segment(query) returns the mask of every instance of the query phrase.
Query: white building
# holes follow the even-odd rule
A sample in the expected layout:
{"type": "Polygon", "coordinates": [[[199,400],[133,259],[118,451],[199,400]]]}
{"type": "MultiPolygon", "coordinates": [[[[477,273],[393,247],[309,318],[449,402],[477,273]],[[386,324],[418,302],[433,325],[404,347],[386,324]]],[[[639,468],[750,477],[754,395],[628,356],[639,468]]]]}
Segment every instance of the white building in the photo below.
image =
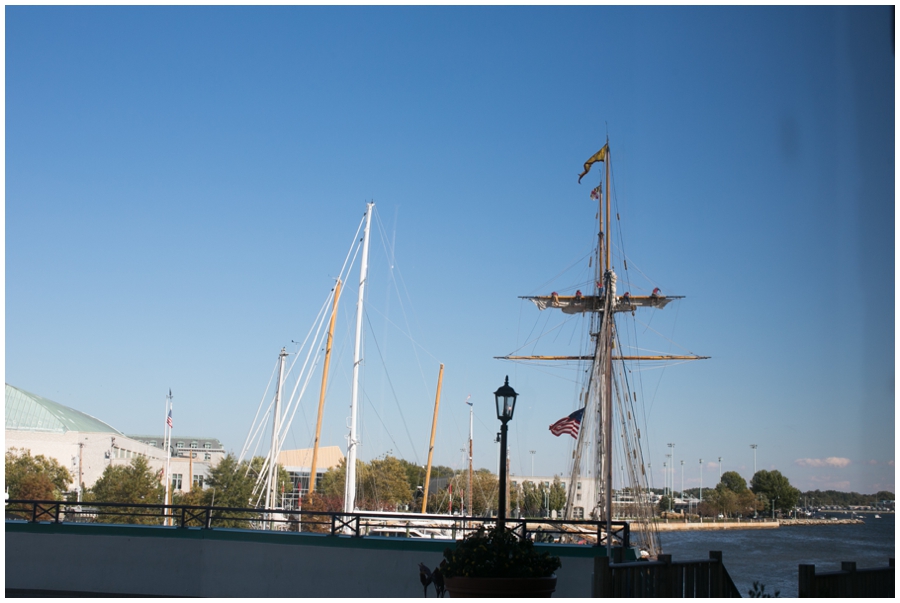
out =
{"type": "MultiPolygon", "coordinates": [[[[145,457],[151,468],[160,472],[165,468],[166,454],[162,444],[162,437],[128,436],[101,420],[53,401],[6,384],[5,405],[5,449],[29,450],[32,456],[42,455],[54,459],[69,471],[73,478],[69,489],[79,495],[97,481],[108,466],[128,465],[134,457],[145,457]]],[[[225,455],[220,442],[209,438],[174,438],[173,443],[183,441],[188,447],[171,461],[170,470],[175,491],[186,491],[199,481],[201,488],[209,469],[225,455]],[[188,454],[193,442],[199,445],[210,444],[209,448],[198,448],[194,454],[188,454]],[[192,480],[184,479],[186,475],[194,476],[192,480]]]]}

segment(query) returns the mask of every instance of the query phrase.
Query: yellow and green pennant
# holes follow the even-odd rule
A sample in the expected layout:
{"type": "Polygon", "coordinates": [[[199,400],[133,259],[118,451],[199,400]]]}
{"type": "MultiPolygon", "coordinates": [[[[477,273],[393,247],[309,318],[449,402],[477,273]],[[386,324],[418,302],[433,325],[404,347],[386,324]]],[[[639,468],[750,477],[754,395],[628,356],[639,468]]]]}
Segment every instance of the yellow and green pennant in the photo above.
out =
{"type": "Polygon", "coordinates": [[[595,154],[587,160],[584,164],[584,172],[580,174],[578,179],[579,183],[583,177],[588,173],[592,165],[596,162],[604,162],[608,153],[608,143],[595,154]]]}

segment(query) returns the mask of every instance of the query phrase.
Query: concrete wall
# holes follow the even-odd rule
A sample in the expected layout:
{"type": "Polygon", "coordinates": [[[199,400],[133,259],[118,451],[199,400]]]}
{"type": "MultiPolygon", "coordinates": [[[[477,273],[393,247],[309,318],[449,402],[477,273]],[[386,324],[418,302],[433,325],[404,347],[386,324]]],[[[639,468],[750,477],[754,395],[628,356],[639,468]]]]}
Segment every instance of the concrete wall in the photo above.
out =
{"type": "MultiPolygon", "coordinates": [[[[418,575],[418,563],[437,568],[448,542],[396,539],[336,537],[332,536],[216,529],[210,530],[155,527],[6,523],[5,578],[7,591],[30,590],[51,596],[52,592],[219,597],[423,597],[418,575]]],[[[589,597],[595,548],[545,545],[562,558],[555,596],[589,597]]]]}

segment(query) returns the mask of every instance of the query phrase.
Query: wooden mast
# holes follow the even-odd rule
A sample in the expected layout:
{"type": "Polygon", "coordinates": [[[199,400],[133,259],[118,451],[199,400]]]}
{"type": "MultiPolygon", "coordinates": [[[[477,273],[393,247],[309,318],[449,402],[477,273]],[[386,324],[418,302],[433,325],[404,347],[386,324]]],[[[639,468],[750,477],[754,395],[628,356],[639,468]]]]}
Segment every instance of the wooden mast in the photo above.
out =
{"type": "MultiPolygon", "coordinates": [[[[604,394],[603,428],[605,432],[604,444],[605,448],[605,506],[606,524],[607,558],[611,560],[612,536],[611,516],[612,454],[612,346],[615,325],[613,312],[605,312],[603,319],[606,328],[601,330],[605,335],[601,344],[605,346],[603,371],[605,375],[604,394]]],[[[610,262],[611,237],[610,188],[610,171],[611,155],[607,140],[606,145],[607,149],[605,161],[606,181],[606,222],[607,226],[606,241],[606,270],[610,275],[607,287],[607,294],[609,302],[606,307],[612,310],[612,296],[614,292],[610,262]]]]}
{"type": "Polygon", "coordinates": [[[442,378],[444,365],[440,364],[433,420],[428,454],[422,505],[422,514],[426,513],[430,477],[437,420],[441,393],[442,378]]]}
{"type": "Polygon", "coordinates": [[[341,288],[341,282],[338,278],[335,288],[331,318],[327,337],[322,380],[318,410],[317,421],[311,465],[308,489],[308,493],[314,493],[316,485],[316,479],[317,461],[323,415],[324,404],[333,338],[335,322],[341,288]]]}

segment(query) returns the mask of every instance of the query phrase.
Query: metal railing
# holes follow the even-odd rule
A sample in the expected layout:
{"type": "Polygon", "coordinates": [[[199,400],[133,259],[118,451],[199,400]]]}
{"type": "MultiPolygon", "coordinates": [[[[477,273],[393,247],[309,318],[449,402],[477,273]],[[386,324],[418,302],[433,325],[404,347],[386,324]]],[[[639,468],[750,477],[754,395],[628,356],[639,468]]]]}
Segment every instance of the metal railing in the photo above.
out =
{"type": "MultiPolygon", "coordinates": [[[[495,518],[360,511],[355,513],[184,505],[124,503],[9,500],[6,507],[6,520],[31,522],[151,525],[166,527],[211,529],[218,528],[239,528],[272,531],[311,532],[335,535],[412,537],[456,540],[483,527],[489,529],[495,525],[495,518]]],[[[588,520],[506,519],[506,527],[520,538],[534,541],[606,546],[605,522],[588,520]]],[[[612,543],[616,546],[631,547],[628,522],[613,522],[612,543]]]]}
{"type": "Polygon", "coordinates": [[[670,555],[659,555],[658,561],[642,561],[622,563],[612,563],[608,557],[595,557],[593,596],[608,598],[740,598],[741,595],[724,566],[721,551],[711,551],[708,559],[674,562],[670,555]]]}
{"type": "Polygon", "coordinates": [[[866,597],[893,598],[895,590],[895,580],[894,559],[890,557],[888,566],[884,567],[857,569],[855,562],[842,562],[840,571],[816,573],[815,565],[799,564],[798,580],[798,594],[799,598],[815,597],[822,598],[826,597],[857,598],[866,597]]]}

